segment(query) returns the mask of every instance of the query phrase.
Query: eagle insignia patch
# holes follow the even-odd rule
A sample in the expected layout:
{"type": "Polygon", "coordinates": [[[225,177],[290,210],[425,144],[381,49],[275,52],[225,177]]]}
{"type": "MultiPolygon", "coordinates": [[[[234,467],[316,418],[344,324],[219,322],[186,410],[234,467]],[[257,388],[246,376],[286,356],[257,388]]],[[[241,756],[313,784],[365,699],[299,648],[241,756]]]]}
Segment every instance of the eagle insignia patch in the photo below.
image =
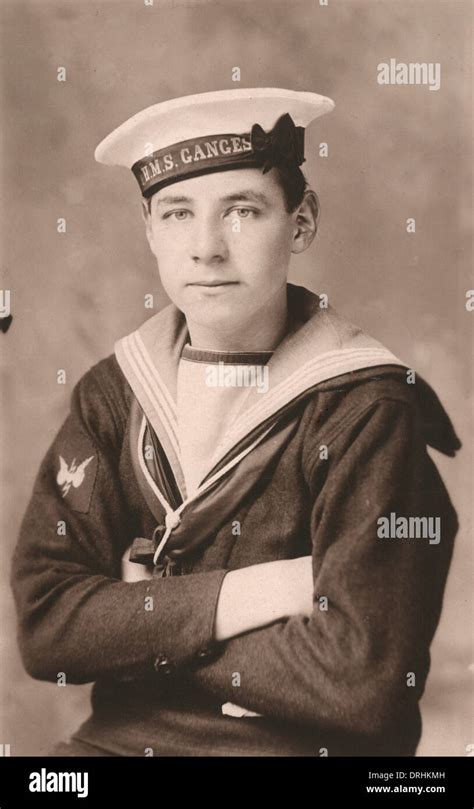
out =
{"type": "Polygon", "coordinates": [[[78,488],[83,483],[85,476],[85,470],[89,463],[93,460],[94,456],[91,456],[84,461],[79,465],[76,464],[76,459],[74,458],[69,468],[63,457],[60,454],[59,458],[60,462],[60,469],[57,476],[57,481],[58,485],[62,486],[62,494],[64,498],[67,495],[72,484],[73,488],[78,488]]]}
{"type": "Polygon", "coordinates": [[[74,457],[69,464],[63,456],[59,453],[59,471],[57,472],[56,481],[61,490],[62,495],[74,510],[84,512],[88,510],[96,473],[97,463],[97,459],[95,455],[91,455],[78,463],[77,457],[74,457]]]}

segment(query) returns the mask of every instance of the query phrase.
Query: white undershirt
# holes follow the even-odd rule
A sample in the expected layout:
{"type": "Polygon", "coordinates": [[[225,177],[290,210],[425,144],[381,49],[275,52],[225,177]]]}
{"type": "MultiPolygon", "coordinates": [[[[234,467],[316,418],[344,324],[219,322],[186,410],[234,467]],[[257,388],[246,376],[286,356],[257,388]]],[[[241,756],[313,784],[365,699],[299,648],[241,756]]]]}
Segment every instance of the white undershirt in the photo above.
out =
{"type": "MultiPolygon", "coordinates": [[[[264,366],[270,358],[273,352],[236,352],[204,351],[187,344],[184,348],[179,364],[177,383],[177,400],[178,430],[181,461],[188,497],[194,492],[213,466],[213,460],[228,430],[234,422],[236,414],[249,392],[249,387],[236,384],[228,386],[222,384],[223,374],[216,372],[231,365],[237,372],[234,378],[239,379],[238,369],[242,366],[264,366]]],[[[227,380],[233,371],[227,374],[227,380]]]]}

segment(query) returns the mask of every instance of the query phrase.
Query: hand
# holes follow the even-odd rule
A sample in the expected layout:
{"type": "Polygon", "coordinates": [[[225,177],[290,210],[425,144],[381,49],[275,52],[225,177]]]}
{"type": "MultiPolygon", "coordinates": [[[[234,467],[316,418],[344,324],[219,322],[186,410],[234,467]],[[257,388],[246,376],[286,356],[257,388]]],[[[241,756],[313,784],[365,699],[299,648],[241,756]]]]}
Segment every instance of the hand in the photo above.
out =
{"type": "Polygon", "coordinates": [[[280,577],[281,594],[286,616],[301,614],[310,617],[314,608],[313,597],[314,587],[311,555],[287,560],[278,560],[272,564],[279,566],[277,570],[280,577]]]}
{"type": "Polygon", "coordinates": [[[149,579],[153,577],[152,571],[144,565],[129,561],[130,546],[127,548],[122,557],[121,564],[121,577],[123,581],[131,582],[149,579]]]}
{"type": "Polygon", "coordinates": [[[278,560],[229,571],[224,577],[217,605],[214,629],[214,638],[220,642],[237,635],[295,615],[310,616],[313,610],[313,591],[312,560],[311,556],[288,560],[278,560]]]}

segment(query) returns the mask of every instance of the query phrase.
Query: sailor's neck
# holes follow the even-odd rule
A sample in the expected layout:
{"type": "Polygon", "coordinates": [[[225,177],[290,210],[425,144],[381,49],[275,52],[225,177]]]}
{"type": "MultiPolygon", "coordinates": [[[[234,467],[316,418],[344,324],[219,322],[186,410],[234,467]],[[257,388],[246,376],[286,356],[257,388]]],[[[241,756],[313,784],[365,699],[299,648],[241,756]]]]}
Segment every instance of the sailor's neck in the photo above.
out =
{"type": "Polygon", "coordinates": [[[192,347],[201,350],[227,352],[246,352],[273,351],[281,342],[291,328],[291,318],[286,308],[277,317],[267,318],[265,314],[251,322],[240,324],[234,328],[208,328],[199,323],[187,321],[187,325],[189,333],[189,341],[192,347]]]}

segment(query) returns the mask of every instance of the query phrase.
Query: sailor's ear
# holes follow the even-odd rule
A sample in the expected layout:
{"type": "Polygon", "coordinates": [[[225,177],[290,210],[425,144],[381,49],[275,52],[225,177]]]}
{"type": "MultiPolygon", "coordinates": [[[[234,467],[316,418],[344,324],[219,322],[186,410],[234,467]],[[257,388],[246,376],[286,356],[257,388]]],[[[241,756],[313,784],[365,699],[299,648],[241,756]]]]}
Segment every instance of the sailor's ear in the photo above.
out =
{"type": "Polygon", "coordinates": [[[313,190],[309,189],[305,191],[303,200],[293,214],[294,220],[294,232],[292,250],[293,253],[300,253],[306,250],[310,246],[316,235],[318,227],[320,215],[320,207],[319,200],[316,193],[313,190]]]}

